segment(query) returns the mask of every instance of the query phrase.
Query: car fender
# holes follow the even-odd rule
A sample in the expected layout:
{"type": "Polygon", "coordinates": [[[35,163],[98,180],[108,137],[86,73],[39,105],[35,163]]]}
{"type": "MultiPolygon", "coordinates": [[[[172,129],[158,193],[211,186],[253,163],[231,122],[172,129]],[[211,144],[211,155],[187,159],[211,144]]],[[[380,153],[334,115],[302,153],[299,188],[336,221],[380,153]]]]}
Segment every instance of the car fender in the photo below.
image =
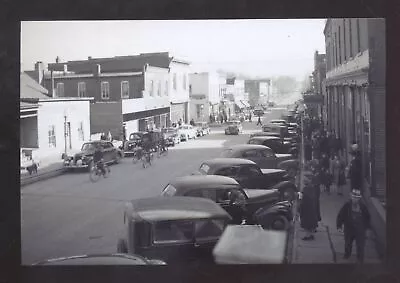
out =
{"type": "Polygon", "coordinates": [[[299,165],[298,162],[299,164],[298,160],[294,159],[290,159],[288,160],[280,161],[277,166],[279,169],[283,169],[286,170],[290,168],[295,168],[297,169],[299,165]]]}
{"type": "Polygon", "coordinates": [[[254,219],[259,223],[260,223],[265,219],[277,214],[282,214],[286,216],[290,220],[292,217],[292,208],[289,202],[281,202],[273,205],[260,208],[254,213],[253,218],[254,219]]]}
{"type": "Polygon", "coordinates": [[[271,189],[276,189],[280,191],[284,191],[286,189],[290,188],[294,190],[296,192],[298,192],[298,190],[297,186],[290,181],[282,181],[277,184],[271,187],[271,189]]]}

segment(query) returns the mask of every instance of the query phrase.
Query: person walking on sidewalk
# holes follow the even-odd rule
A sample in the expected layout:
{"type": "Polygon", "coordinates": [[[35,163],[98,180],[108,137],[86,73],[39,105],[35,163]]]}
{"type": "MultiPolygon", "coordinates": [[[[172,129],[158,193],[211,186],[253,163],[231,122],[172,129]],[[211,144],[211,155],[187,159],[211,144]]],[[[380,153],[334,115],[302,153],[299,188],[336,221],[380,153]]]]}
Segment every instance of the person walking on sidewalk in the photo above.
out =
{"type": "Polygon", "coordinates": [[[322,153],[321,160],[320,159],[321,169],[321,184],[323,188],[323,190],[330,194],[331,179],[330,170],[329,172],[330,166],[330,161],[326,153],[322,153]]]}
{"type": "Polygon", "coordinates": [[[333,179],[332,182],[333,191],[337,193],[339,195],[343,195],[343,187],[346,183],[345,172],[345,164],[340,158],[338,154],[337,153],[331,158],[330,163],[330,173],[333,179]]]}
{"type": "Polygon", "coordinates": [[[314,233],[318,225],[317,213],[316,202],[316,197],[312,182],[312,178],[313,176],[309,173],[305,173],[303,177],[304,184],[303,193],[300,205],[300,225],[306,232],[306,236],[301,239],[306,241],[310,240],[314,240],[314,233]]]}
{"type": "Polygon", "coordinates": [[[317,213],[317,218],[318,222],[322,220],[321,216],[320,203],[321,183],[322,176],[321,171],[321,166],[318,160],[315,159],[311,161],[311,171],[313,176],[312,179],[312,185],[314,189],[315,193],[315,202],[317,213]]]}
{"type": "Polygon", "coordinates": [[[256,125],[259,126],[257,125],[261,125],[262,127],[261,116],[258,116],[258,121],[256,125]]]}
{"type": "Polygon", "coordinates": [[[359,263],[362,263],[364,259],[364,250],[366,238],[366,231],[370,226],[370,215],[365,204],[362,202],[360,190],[352,190],[351,199],[343,205],[338,214],[336,224],[338,230],[341,231],[344,225],[345,251],[344,258],[347,259],[351,256],[352,250],[352,244],[355,239],[357,250],[357,259],[359,263]]]}
{"type": "Polygon", "coordinates": [[[362,193],[362,171],[361,154],[358,148],[358,144],[352,144],[352,149],[350,153],[353,157],[350,163],[348,173],[348,178],[350,179],[351,189],[354,190],[360,190],[362,193]]]}

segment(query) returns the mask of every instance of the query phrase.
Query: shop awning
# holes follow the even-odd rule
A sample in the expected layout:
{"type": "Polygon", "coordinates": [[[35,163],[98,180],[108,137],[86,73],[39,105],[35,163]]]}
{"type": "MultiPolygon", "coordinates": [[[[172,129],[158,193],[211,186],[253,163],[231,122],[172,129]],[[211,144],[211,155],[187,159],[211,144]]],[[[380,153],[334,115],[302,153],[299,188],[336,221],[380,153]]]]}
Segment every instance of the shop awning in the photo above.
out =
{"type": "Polygon", "coordinates": [[[243,107],[249,108],[250,106],[248,102],[246,101],[241,100],[240,102],[245,106],[243,107]]]}

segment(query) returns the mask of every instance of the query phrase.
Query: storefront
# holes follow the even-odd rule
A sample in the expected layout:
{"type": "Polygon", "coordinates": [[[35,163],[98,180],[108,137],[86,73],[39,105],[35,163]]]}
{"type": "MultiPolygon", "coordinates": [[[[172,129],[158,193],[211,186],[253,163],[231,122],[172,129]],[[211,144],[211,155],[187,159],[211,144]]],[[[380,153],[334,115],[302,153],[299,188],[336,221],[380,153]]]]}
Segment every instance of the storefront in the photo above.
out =
{"type": "MultiPolygon", "coordinates": [[[[145,131],[151,129],[161,128],[168,125],[167,123],[170,110],[169,106],[164,108],[160,108],[156,109],[124,114],[123,116],[124,124],[127,125],[131,122],[137,120],[138,122],[138,131],[145,131]]],[[[128,137],[129,136],[130,132],[127,132],[128,137]]]]}
{"type": "Polygon", "coordinates": [[[182,120],[183,123],[187,123],[188,121],[187,112],[188,103],[186,102],[182,103],[177,103],[175,104],[171,103],[170,110],[171,108],[170,115],[172,123],[176,123],[180,120],[182,120]]]}

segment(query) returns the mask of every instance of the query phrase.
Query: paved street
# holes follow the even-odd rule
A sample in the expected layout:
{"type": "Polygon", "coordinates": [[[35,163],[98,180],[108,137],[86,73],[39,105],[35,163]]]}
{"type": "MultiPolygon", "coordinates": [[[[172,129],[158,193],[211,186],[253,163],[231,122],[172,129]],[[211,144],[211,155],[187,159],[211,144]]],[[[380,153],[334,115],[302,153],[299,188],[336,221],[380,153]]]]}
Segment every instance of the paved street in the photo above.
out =
{"type": "MultiPolygon", "coordinates": [[[[169,180],[175,177],[186,175],[197,169],[203,160],[219,156],[223,147],[247,142],[248,138],[247,134],[236,136],[225,136],[219,129],[215,129],[211,135],[207,136],[181,144],[171,149],[168,156],[157,159],[152,167],[143,170],[140,164],[132,164],[131,158],[125,158],[120,164],[110,166],[111,173],[108,179],[102,179],[96,183],[90,183],[88,173],[69,173],[23,187],[21,192],[22,226],[22,264],[28,264],[49,258],[91,253],[99,253],[116,252],[116,245],[118,237],[123,230],[122,214],[125,202],[133,199],[158,195],[169,180]]],[[[279,109],[265,114],[264,121],[281,117],[283,109],[279,109]]],[[[259,129],[255,118],[252,123],[244,122],[244,131],[259,129]]]]}

